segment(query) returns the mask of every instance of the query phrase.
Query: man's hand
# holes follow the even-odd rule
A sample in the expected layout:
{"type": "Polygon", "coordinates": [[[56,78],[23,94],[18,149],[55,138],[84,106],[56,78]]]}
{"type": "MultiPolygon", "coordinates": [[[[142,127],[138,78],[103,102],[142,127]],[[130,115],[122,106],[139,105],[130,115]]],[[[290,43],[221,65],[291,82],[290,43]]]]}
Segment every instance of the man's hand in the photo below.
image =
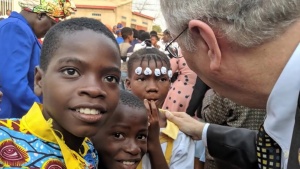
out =
{"type": "Polygon", "coordinates": [[[205,123],[197,121],[197,120],[191,117],[191,116],[184,112],[172,112],[166,111],[165,113],[168,120],[172,122],[178,126],[181,131],[187,135],[191,136],[194,140],[201,140],[202,138],[202,133],[205,123]]]}

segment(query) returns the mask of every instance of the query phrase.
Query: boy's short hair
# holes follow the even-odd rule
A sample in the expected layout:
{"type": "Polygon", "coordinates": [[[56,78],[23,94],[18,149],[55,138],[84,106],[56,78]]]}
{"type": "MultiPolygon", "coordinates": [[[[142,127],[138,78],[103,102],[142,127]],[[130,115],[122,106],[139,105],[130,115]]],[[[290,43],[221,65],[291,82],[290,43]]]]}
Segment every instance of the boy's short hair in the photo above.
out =
{"type": "Polygon", "coordinates": [[[151,36],[156,35],[157,36],[158,35],[156,31],[152,30],[150,33],[151,36]]]}
{"type": "Polygon", "coordinates": [[[42,70],[46,71],[50,61],[52,57],[61,44],[62,38],[65,38],[64,34],[65,35],[72,36],[73,33],[77,31],[90,30],[103,34],[109,38],[114,42],[119,50],[119,46],[114,36],[110,30],[102,23],[99,21],[95,19],[82,17],[83,18],[76,18],[63,21],[53,26],[47,33],[43,42],[43,45],[41,50],[40,67],[42,70]]]}
{"type": "Polygon", "coordinates": [[[121,29],[121,34],[123,39],[126,39],[133,34],[133,30],[132,29],[128,27],[125,27],[121,29]]]}
{"type": "Polygon", "coordinates": [[[156,35],[151,35],[151,37],[155,37],[157,40],[158,41],[159,41],[159,37],[156,35]]]}
{"type": "Polygon", "coordinates": [[[139,109],[146,109],[145,105],[144,104],[138,97],[133,94],[129,92],[124,90],[120,90],[120,97],[119,104],[134,108],[139,109]]]}
{"type": "Polygon", "coordinates": [[[141,41],[145,41],[146,39],[150,39],[150,34],[148,32],[144,32],[140,34],[140,39],[141,41]]]}
{"type": "Polygon", "coordinates": [[[165,35],[170,35],[170,31],[167,29],[162,33],[165,35]]]}
{"type": "Polygon", "coordinates": [[[139,37],[139,32],[135,29],[134,28],[132,29],[134,34],[133,33],[133,37],[138,39],[139,37]]]}

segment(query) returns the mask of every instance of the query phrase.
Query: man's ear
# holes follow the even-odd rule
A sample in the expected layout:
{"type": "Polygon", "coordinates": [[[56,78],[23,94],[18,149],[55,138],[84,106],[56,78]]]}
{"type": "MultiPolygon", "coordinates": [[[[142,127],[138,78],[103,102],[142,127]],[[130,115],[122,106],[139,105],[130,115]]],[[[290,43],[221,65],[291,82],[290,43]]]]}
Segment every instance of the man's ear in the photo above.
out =
{"type": "Polygon", "coordinates": [[[131,91],[131,86],[130,81],[127,77],[125,81],[125,86],[127,90],[131,91]]]}
{"type": "Polygon", "coordinates": [[[43,82],[42,84],[43,78],[43,73],[44,73],[38,65],[36,68],[35,66],[35,70],[34,85],[34,91],[37,96],[41,96],[42,94],[42,88],[43,82]]]}
{"type": "Polygon", "coordinates": [[[214,32],[212,28],[204,22],[203,22],[199,20],[191,20],[189,23],[189,31],[190,31],[195,42],[196,44],[200,43],[197,41],[202,39],[202,40],[206,45],[207,48],[200,49],[206,51],[208,56],[209,56],[210,62],[210,69],[213,70],[218,70],[221,64],[221,51],[219,46],[218,41],[214,32]]]}

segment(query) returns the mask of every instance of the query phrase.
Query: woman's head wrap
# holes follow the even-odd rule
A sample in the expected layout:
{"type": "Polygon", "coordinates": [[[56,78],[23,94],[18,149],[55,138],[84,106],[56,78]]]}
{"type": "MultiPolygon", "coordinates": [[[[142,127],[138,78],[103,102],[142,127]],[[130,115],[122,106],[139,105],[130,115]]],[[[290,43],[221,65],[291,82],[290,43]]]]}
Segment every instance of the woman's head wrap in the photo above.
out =
{"type": "Polygon", "coordinates": [[[44,13],[48,16],[54,20],[58,22],[60,20],[66,18],[66,17],[71,15],[71,13],[76,11],[76,7],[73,1],[71,0],[19,0],[19,4],[22,9],[30,12],[39,13],[44,13]]]}

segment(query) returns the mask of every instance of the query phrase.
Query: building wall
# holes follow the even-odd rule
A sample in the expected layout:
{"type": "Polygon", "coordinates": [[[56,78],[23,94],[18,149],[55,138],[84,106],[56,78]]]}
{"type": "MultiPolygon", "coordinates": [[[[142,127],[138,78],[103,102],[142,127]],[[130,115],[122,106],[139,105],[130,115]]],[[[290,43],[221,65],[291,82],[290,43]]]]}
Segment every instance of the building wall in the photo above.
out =
{"type": "MultiPolygon", "coordinates": [[[[78,5],[77,12],[71,16],[71,18],[78,17],[87,17],[94,18],[98,20],[111,27],[112,27],[118,23],[123,23],[124,26],[135,28],[139,30],[142,29],[147,31],[151,31],[153,24],[153,20],[149,19],[136,15],[132,13],[132,1],[128,0],[73,0],[76,5],[78,5]],[[80,5],[89,6],[94,8],[80,8],[80,5]],[[105,7],[108,9],[97,9],[97,7],[105,7]]],[[[0,10],[4,15],[6,9],[10,9],[14,11],[20,12],[21,10],[18,4],[18,0],[0,0],[0,10]]]]}
{"type": "Polygon", "coordinates": [[[112,26],[113,25],[116,23],[115,14],[113,10],[94,9],[86,9],[78,8],[75,14],[71,16],[72,18],[81,17],[87,17],[96,19],[104,23],[105,24],[112,26]]]}
{"type": "Polygon", "coordinates": [[[81,16],[94,18],[102,21],[103,23],[112,27],[118,23],[122,23],[125,26],[135,28],[140,30],[141,29],[148,31],[151,31],[152,29],[153,24],[153,20],[149,19],[139,16],[133,14],[132,11],[132,1],[126,0],[75,0],[75,2],[77,6],[84,5],[90,6],[94,8],[101,7],[111,8],[116,7],[113,9],[91,9],[85,8],[87,9],[77,8],[77,13],[71,17],[83,17],[81,16]]]}
{"type": "Polygon", "coordinates": [[[127,3],[129,4],[122,5],[117,7],[116,10],[116,23],[121,23],[124,25],[122,26],[130,27],[132,14],[132,3],[127,3]]]}
{"type": "Polygon", "coordinates": [[[150,31],[152,30],[153,22],[152,20],[145,18],[135,15],[132,15],[131,21],[131,25],[133,25],[130,27],[133,27],[139,30],[143,30],[150,31]],[[133,26],[135,25],[136,27],[133,26]]]}

